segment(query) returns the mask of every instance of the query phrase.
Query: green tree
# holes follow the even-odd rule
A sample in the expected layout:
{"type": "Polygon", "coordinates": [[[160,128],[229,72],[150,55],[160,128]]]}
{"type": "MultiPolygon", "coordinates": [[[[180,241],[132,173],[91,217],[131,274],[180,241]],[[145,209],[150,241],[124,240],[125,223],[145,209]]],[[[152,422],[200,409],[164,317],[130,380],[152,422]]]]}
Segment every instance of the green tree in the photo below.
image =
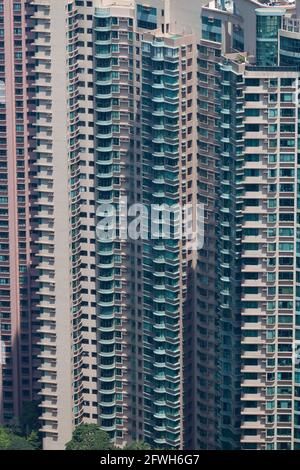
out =
{"type": "Polygon", "coordinates": [[[151,450],[151,448],[148,444],[143,441],[135,441],[125,447],[125,450],[151,450]]]}
{"type": "Polygon", "coordinates": [[[12,433],[11,432],[10,439],[10,444],[7,450],[35,450],[35,447],[25,438],[21,436],[16,435],[12,433]]]}
{"type": "Polygon", "coordinates": [[[36,450],[41,448],[41,440],[38,433],[36,431],[32,431],[27,437],[27,441],[36,450]]]}
{"type": "Polygon", "coordinates": [[[10,438],[8,434],[7,429],[0,427],[0,450],[4,450],[7,449],[10,443],[10,438]]]}
{"type": "Polygon", "coordinates": [[[38,432],[39,430],[39,411],[38,402],[34,401],[32,402],[24,402],[22,406],[22,411],[20,419],[20,423],[22,434],[28,436],[33,431],[38,432]]]}
{"type": "Polygon", "coordinates": [[[9,425],[7,425],[7,429],[12,433],[16,435],[22,435],[22,431],[20,423],[18,419],[14,417],[14,418],[11,419],[9,425]]]}
{"type": "Polygon", "coordinates": [[[20,436],[16,434],[9,428],[1,427],[0,430],[0,449],[3,450],[33,450],[36,448],[24,437],[20,436]]]}
{"type": "Polygon", "coordinates": [[[110,441],[108,434],[104,431],[100,429],[97,425],[93,424],[81,424],[74,430],[71,441],[66,444],[66,450],[110,450],[115,449],[113,445],[110,441]]]}

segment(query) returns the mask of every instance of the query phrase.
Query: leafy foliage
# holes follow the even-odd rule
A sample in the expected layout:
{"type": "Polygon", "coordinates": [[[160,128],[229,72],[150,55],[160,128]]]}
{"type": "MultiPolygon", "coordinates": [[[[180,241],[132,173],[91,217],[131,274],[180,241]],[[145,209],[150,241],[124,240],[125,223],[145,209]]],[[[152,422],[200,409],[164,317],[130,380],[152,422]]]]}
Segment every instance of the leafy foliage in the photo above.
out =
{"type": "Polygon", "coordinates": [[[22,407],[22,411],[20,419],[20,425],[22,434],[26,435],[27,436],[34,432],[38,433],[39,429],[39,413],[38,402],[32,401],[34,402],[24,402],[22,407]]]}
{"type": "Polygon", "coordinates": [[[8,433],[6,429],[2,427],[0,429],[0,450],[4,450],[8,448],[10,444],[10,438],[8,433]]]}
{"type": "Polygon", "coordinates": [[[113,445],[110,441],[108,434],[104,431],[100,429],[97,425],[93,424],[81,424],[75,429],[73,433],[72,440],[66,444],[66,450],[110,450],[115,449],[113,445]]]}
{"type": "Polygon", "coordinates": [[[41,448],[41,442],[38,430],[39,430],[39,411],[37,402],[25,402],[22,406],[22,413],[19,422],[17,419],[13,418],[8,426],[4,427],[0,427],[0,450],[35,450],[41,448]]]}
{"type": "Polygon", "coordinates": [[[41,440],[38,433],[36,431],[32,431],[27,437],[27,443],[28,441],[35,450],[36,448],[36,450],[41,448],[41,440]]]}
{"type": "MultiPolygon", "coordinates": [[[[122,449],[115,448],[112,442],[111,442],[107,433],[94,424],[82,424],[75,429],[73,433],[72,439],[66,446],[66,450],[120,450],[122,449]]],[[[151,450],[150,446],[146,443],[142,441],[135,441],[125,447],[125,450],[151,450]]]]}
{"type": "Polygon", "coordinates": [[[142,441],[135,441],[125,447],[125,450],[151,450],[151,447],[146,443],[142,441]]]}

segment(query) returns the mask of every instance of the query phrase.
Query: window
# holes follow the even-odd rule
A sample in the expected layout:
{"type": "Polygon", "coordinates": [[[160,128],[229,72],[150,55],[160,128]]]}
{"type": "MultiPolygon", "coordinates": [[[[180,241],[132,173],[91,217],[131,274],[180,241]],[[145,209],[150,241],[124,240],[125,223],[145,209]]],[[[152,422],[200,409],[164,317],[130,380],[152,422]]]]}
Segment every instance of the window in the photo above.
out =
{"type": "Polygon", "coordinates": [[[291,78],[281,78],[281,86],[284,86],[288,87],[293,86],[295,79],[291,78]]]}
{"type": "Polygon", "coordinates": [[[277,131],[277,124],[270,124],[268,127],[268,132],[271,133],[276,133],[277,131]]]}
{"type": "Polygon", "coordinates": [[[248,132],[259,132],[260,128],[260,125],[258,124],[245,124],[245,131],[248,132]]]}
{"type": "Polygon", "coordinates": [[[292,153],[287,153],[285,154],[280,154],[280,162],[294,162],[295,158],[295,155],[292,153]]]}
{"type": "Polygon", "coordinates": [[[277,109],[269,109],[268,112],[268,117],[271,118],[276,118],[278,113],[277,109]]]}
{"type": "Polygon", "coordinates": [[[277,155],[275,154],[269,154],[268,157],[268,162],[271,163],[276,163],[277,159],[277,155]]]}
{"type": "Polygon", "coordinates": [[[258,139],[245,139],[245,147],[259,147],[260,145],[260,140],[258,139]]]}
{"type": "Polygon", "coordinates": [[[295,113],[295,109],[291,108],[282,108],[280,111],[280,116],[283,117],[294,117],[295,113]]]}
{"type": "Polygon", "coordinates": [[[293,93],[281,93],[280,96],[280,101],[283,102],[292,102],[293,100],[293,93]]]}
{"type": "Polygon", "coordinates": [[[153,7],[149,7],[138,4],[137,7],[137,24],[140,28],[152,30],[157,28],[157,9],[153,7]]]}
{"type": "Polygon", "coordinates": [[[277,88],[278,84],[278,79],[276,78],[273,78],[269,79],[269,87],[271,88],[275,88],[273,87],[277,88]]]}
{"type": "Polygon", "coordinates": [[[245,116],[252,116],[256,117],[260,116],[260,109],[256,108],[251,108],[247,109],[246,107],[245,112],[245,116]]]}
{"type": "Polygon", "coordinates": [[[246,103],[247,101],[251,102],[260,101],[260,94],[254,93],[256,94],[252,93],[245,93],[245,99],[246,103]]]}

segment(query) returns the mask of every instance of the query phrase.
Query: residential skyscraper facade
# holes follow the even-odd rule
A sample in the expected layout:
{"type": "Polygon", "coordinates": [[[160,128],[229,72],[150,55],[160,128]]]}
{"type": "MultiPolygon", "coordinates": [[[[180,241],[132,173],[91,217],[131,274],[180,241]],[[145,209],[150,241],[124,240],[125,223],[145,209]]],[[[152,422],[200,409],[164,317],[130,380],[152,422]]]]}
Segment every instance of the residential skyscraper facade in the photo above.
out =
{"type": "MultiPolygon", "coordinates": [[[[221,448],[264,449],[297,449],[298,396],[297,327],[297,232],[298,88],[299,66],[296,61],[297,52],[295,38],[298,5],[280,2],[267,6],[261,2],[237,1],[233,3],[211,3],[202,9],[203,29],[199,63],[203,71],[200,78],[204,97],[208,94],[203,84],[215,82],[216,71],[213,67],[217,61],[217,90],[214,103],[219,109],[217,126],[220,133],[220,144],[214,149],[219,158],[219,168],[216,173],[219,186],[216,197],[218,212],[218,227],[216,246],[220,248],[216,266],[221,279],[217,292],[219,326],[217,333],[219,348],[217,363],[220,371],[217,397],[221,419],[218,424],[218,441],[221,448]],[[221,53],[220,59],[210,58],[219,54],[219,48],[221,53]]],[[[212,131],[212,123],[203,115],[204,134],[212,131]]],[[[200,109],[207,109],[207,100],[201,98],[200,109]]]]}
{"type": "Polygon", "coordinates": [[[298,364],[300,300],[298,142],[299,115],[300,3],[283,0],[270,4],[256,0],[188,0],[86,0],[0,0],[0,265],[1,350],[6,350],[0,377],[0,423],[7,424],[20,417],[25,402],[34,401],[38,404],[44,449],[63,449],[80,423],[97,423],[120,448],[133,441],[144,441],[156,449],[298,449],[300,441],[300,378],[298,364]],[[195,249],[186,237],[175,236],[182,223],[172,208],[197,207],[203,208],[203,243],[195,249]],[[171,232],[163,237],[165,217],[170,216],[171,232]],[[151,212],[163,207],[163,217],[151,212]]]}
{"type": "Polygon", "coordinates": [[[30,232],[28,166],[29,159],[28,150],[28,127],[29,119],[27,105],[26,47],[24,34],[25,24],[25,12],[23,2],[13,2],[1,1],[0,6],[1,28],[0,54],[1,94],[0,113],[1,117],[0,164],[0,213],[1,223],[0,244],[1,248],[0,263],[0,274],[1,349],[5,363],[1,368],[0,393],[1,391],[0,410],[1,422],[7,422],[19,415],[22,401],[31,400],[33,393],[32,362],[31,307],[30,282],[28,267],[30,263],[30,232]]]}
{"type": "MultiPolygon", "coordinates": [[[[96,10],[95,33],[96,112],[99,119],[97,126],[96,162],[101,170],[97,176],[97,204],[110,203],[120,207],[120,197],[127,197],[128,207],[133,204],[146,207],[196,204],[196,132],[197,60],[196,37],[190,28],[172,23],[173,9],[165,2],[155,2],[150,6],[128,2],[115,6],[108,1],[96,10]]],[[[159,226],[151,239],[149,233],[153,213],[149,215],[145,238],[104,243],[100,240],[97,266],[100,280],[98,293],[99,305],[98,316],[101,369],[99,376],[100,391],[101,426],[121,444],[131,436],[139,440],[144,439],[154,447],[180,448],[192,437],[192,417],[187,397],[193,397],[192,369],[193,365],[192,333],[194,318],[196,256],[187,246],[186,242],[159,238],[159,226]]]]}

